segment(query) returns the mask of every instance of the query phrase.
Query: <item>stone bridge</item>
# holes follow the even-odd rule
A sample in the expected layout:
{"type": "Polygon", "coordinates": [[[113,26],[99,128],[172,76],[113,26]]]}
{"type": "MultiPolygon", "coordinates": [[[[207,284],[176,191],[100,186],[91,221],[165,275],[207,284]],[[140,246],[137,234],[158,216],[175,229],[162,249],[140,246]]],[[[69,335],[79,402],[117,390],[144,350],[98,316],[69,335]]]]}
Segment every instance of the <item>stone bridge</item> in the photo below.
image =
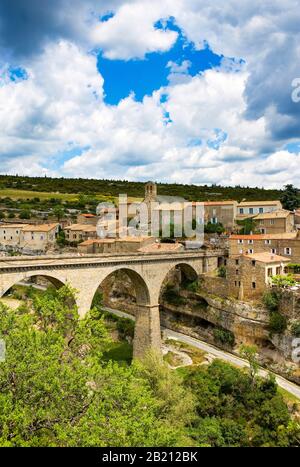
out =
{"type": "Polygon", "coordinates": [[[142,357],[147,349],[152,348],[160,349],[160,333],[159,298],[162,285],[168,273],[174,268],[180,268],[190,280],[194,280],[204,272],[208,272],[216,268],[218,264],[218,258],[224,255],[223,250],[209,250],[209,251],[170,253],[109,255],[61,256],[53,256],[0,258],[0,297],[8,291],[11,287],[17,283],[35,276],[41,276],[46,278],[58,287],[64,284],[68,284],[77,291],[76,300],[80,317],[84,317],[91,307],[94,295],[105,278],[119,270],[125,271],[132,281],[135,289],[138,312],[136,318],[134,341],[134,358],[142,357]]]}

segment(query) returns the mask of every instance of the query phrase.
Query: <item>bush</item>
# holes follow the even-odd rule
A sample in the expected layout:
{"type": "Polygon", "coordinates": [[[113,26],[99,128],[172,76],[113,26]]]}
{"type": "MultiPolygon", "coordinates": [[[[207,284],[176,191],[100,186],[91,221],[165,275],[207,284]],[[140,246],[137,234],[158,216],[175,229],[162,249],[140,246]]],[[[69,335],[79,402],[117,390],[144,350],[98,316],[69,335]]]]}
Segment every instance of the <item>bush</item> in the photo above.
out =
{"type": "Polygon", "coordinates": [[[223,265],[219,267],[217,272],[218,276],[219,277],[226,278],[226,272],[227,274],[226,267],[223,265]]]}
{"type": "Polygon", "coordinates": [[[300,337],[300,321],[297,321],[292,324],[291,329],[292,334],[296,337],[300,337]]]}
{"type": "Polygon", "coordinates": [[[300,264],[296,263],[292,263],[288,265],[288,268],[294,272],[292,273],[299,274],[300,274],[300,264]]]}
{"type": "Polygon", "coordinates": [[[175,305],[184,305],[186,302],[184,298],[180,296],[178,292],[175,288],[175,287],[171,285],[167,285],[163,294],[163,298],[167,303],[175,305]]]}
{"type": "Polygon", "coordinates": [[[216,233],[220,234],[224,232],[225,230],[224,226],[220,223],[212,224],[214,223],[208,222],[204,227],[204,232],[207,233],[216,233]]]}
{"type": "Polygon", "coordinates": [[[286,330],[287,326],[287,320],[285,316],[284,316],[280,313],[276,311],[277,312],[272,312],[270,316],[269,327],[271,334],[275,333],[276,334],[280,334],[284,332],[286,330]]]}
{"type": "Polygon", "coordinates": [[[19,215],[19,218],[22,219],[30,219],[31,217],[31,212],[28,210],[22,210],[19,215]]]}
{"type": "Polygon", "coordinates": [[[213,333],[215,341],[216,341],[224,345],[229,345],[227,346],[233,347],[235,340],[234,334],[230,331],[229,330],[221,329],[215,328],[217,329],[214,329],[213,333]]]}
{"type": "Polygon", "coordinates": [[[268,290],[264,293],[263,298],[263,302],[266,307],[269,311],[277,311],[279,306],[280,294],[275,290],[268,290]]]}
{"type": "Polygon", "coordinates": [[[186,290],[190,291],[191,292],[197,292],[198,290],[199,285],[197,280],[195,280],[195,281],[187,283],[186,286],[186,290]]]}
{"type": "Polygon", "coordinates": [[[272,284],[278,287],[282,288],[294,286],[296,283],[296,282],[292,274],[287,274],[289,275],[277,275],[272,277],[272,284]]]}

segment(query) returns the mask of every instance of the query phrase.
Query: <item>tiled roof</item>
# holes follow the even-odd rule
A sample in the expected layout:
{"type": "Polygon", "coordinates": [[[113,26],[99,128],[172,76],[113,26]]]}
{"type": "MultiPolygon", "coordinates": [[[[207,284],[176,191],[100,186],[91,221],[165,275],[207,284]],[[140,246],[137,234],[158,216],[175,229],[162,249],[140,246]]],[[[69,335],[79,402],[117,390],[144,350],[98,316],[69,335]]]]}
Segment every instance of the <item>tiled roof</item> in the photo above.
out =
{"type": "Polygon", "coordinates": [[[95,225],[85,224],[72,224],[70,225],[65,227],[65,230],[78,231],[85,231],[94,232],[96,231],[96,227],[95,225]]]}
{"type": "MultiPolygon", "coordinates": [[[[225,201],[205,201],[204,204],[206,206],[210,206],[227,205],[233,205],[237,202],[233,200],[227,200],[225,201]]],[[[193,205],[195,204],[199,204],[197,203],[193,203],[193,205]]]]}
{"type": "Polygon", "coordinates": [[[255,216],[254,219],[260,220],[261,219],[270,219],[283,218],[287,218],[291,213],[291,211],[281,209],[272,212],[266,213],[262,213],[255,216]]]}
{"type": "Polygon", "coordinates": [[[164,251],[162,252],[169,251],[175,251],[183,249],[182,245],[178,243],[172,243],[174,244],[168,243],[155,243],[139,248],[138,251],[142,253],[153,252],[157,252],[164,251]]]}
{"type": "Polygon", "coordinates": [[[60,225],[57,223],[53,223],[51,224],[30,225],[27,225],[24,227],[22,229],[23,232],[44,232],[48,232],[58,227],[60,225]]]}
{"type": "Polygon", "coordinates": [[[18,224],[9,223],[5,224],[0,224],[0,228],[4,228],[2,229],[9,228],[23,228],[27,226],[29,224],[18,224]]]}
{"type": "Polygon", "coordinates": [[[291,239],[296,239],[299,233],[295,232],[284,232],[286,233],[265,234],[260,234],[244,235],[234,234],[230,235],[229,240],[235,240],[242,239],[246,240],[250,239],[255,240],[272,240],[272,239],[276,240],[280,240],[280,239],[284,240],[291,239]]]}
{"type": "Polygon", "coordinates": [[[289,258],[270,253],[266,252],[260,252],[262,253],[244,254],[243,257],[245,258],[256,261],[266,263],[272,263],[285,262],[289,264],[290,260],[289,258]]]}
{"type": "Polygon", "coordinates": [[[138,242],[140,243],[151,238],[152,238],[154,242],[154,237],[140,236],[142,237],[132,236],[127,236],[125,237],[117,238],[116,240],[120,242],[138,242]]]}
{"type": "Polygon", "coordinates": [[[243,201],[239,203],[238,202],[238,207],[250,206],[254,206],[277,205],[281,206],[281,204],[279,200],[270,200],[268,201],[243,201]]]}
{"type": "Polygon", "coordinates": [[[79,246],[86,246],[94,244],[105,244],[109,243],[110,244],[115,242],[115,239],[107,238],[103,239],[93,239],[87,240],[83,242],[80,243],[79,246]]]}

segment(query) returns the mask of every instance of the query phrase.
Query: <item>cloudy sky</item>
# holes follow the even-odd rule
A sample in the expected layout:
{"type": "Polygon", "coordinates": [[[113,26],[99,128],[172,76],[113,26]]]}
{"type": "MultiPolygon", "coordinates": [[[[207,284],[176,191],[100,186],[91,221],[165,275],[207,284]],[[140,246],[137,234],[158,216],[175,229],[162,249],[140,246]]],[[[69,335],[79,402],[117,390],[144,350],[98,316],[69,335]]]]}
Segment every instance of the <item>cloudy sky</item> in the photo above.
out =
{"type": "Polygon", "coordinates": [[[128,0],[0,0],[0,172],[36,175],[143,180],[154,179],[158,181],[279,187],[286,183],[300,184],[300,103],[292,99],[292,92],[297,95],[297,77],[300,85],[300,5],[299,0],[128,0]]]}

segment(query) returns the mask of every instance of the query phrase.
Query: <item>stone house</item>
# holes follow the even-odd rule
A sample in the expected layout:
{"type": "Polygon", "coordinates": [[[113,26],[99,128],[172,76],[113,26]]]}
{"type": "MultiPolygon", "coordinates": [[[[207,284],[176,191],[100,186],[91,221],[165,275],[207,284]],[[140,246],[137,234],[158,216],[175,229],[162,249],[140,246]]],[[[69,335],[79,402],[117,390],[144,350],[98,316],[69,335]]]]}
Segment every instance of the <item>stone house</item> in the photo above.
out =
{"type": "Polygon", "coordinates": [[[91,239],[83,242],[78,245],[78,249],[80,253],[87,254],[104,254],[113,253],[120,254],[133,253],[138,251],[142,248],[152,244],[156,241],[153,237],[125,237],[123,238],[105,238],[91,239]]]}
{"type": "Polygon", "coordinates": [[[10,224],[0,224],[0,247],[3,247],[5,250],[5,247],[20,247],[21,231],[22,229],[28,225],[26,224],[12,223],[10,224]]]}
{"type": "Polygon", "coordinates": [[[296,230],[295,223],[295,216],[294,212],[289,211],[281,209],[273,212],[260,214],[254,217],[254,219],[257,223],[257,227],[259,231],[263,234],[275,234],[289,232],[293,232],[296,230]]]}
{"type": "Polygon", "coordinates": [[[51,224],[29,225],[23,227],[20,232],[20,247],[24,250],[34,250],[45,251],[56,243],[56,239],[59,229],[59,223],[53,223],[51,224]]]}
{"type": "Polygon", "coordinates": [[[243,201],[237,204],[236,220],[243,220],[250,217],[253,217],[259,214],[269,213],[278,210],[282,209],[282,204],[278,199],[273,201],[243,201]]]}
{"type": "Polygon", "coordinates": [[[87,213],[79,213],[77,216],[77,222],[78,224],[97,225],[97,224],[99,217],[93,214],[87,213]]]}
{"type": "Polygon", "coordinates": [[[226,279],[228,287],[228,291],[229,295],[241,300],[250,300],[260,298],[266,290],[271,284],[271,277],[277,275],[284,275],[286,268],[289,263],[289,259],[281,256],[266,252],[260,252],[262,253],[250,254],[245,254],[238,256],[229,258],[227,261],[227,275],[226,279]]]}
{"type": "Polygon", "coordinates": [[[76,242],[76,243],[87,240],[97,238],[96,226],[95,225],[85,224],[72,224],[70,225],[65,227],[64,230],[66,239],[70,242],[76,242]]]}
{"type": "Polygon", "coordinates": [[[283,256],[289,259],[291,263],[300,263],[300,231],[296,232],[293,232],[277,234],[264,234],[242,235],[238,234],[230,236],[228,240],[229,246],[229,257],[242,254],[246,254],[266,252],[283,256]]]}
{"type": "Polygon", "coordinates": [[[237,201],[230,201],[210,201],[204,202],[204,219],[205,223],[209,222],[213,224],[221,223],[228,232],[234,230],[237,207],[237,201]]]}

